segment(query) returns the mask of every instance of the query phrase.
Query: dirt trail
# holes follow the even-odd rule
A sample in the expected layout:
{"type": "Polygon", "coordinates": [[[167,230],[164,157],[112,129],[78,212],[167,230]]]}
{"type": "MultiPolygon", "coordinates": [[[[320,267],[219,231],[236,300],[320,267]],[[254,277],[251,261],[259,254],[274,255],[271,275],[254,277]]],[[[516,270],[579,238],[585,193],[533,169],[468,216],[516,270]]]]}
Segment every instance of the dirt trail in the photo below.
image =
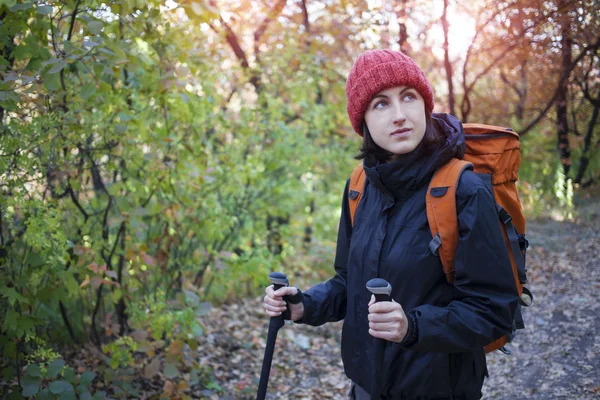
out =
{"type": "MultiPolygon", "coordinates": [[[[547,220],[529,223],[528,230],[531,246],[528,256],[529,286],[535,297],[533,305],[524,311],[526,326],[509,346],[513,353],[509,356],[496,352],[488,355],[489,378],[484,385],[484,399],[600,399],[600,228],[600,218],[594,218],[576,223],[547,220]]],[[[349,384],[344,374],[339,354],[341,322],[316,328],[302,325],[290,325],[283,328],[278,338],[268,399],[345,399],[349,384]]],[[[217,309],[213,311],[205,348],[204,361],[211,366],[221,389],[218,393],[207,390],[201,394],[207,398],[236,399],[254,399],[264,346],[266,321],[262,315],[260,299],[256,298],[241,305],[217,309]],[[237,319],[230,319],[231,315],[239,315],[237,319]]]]}

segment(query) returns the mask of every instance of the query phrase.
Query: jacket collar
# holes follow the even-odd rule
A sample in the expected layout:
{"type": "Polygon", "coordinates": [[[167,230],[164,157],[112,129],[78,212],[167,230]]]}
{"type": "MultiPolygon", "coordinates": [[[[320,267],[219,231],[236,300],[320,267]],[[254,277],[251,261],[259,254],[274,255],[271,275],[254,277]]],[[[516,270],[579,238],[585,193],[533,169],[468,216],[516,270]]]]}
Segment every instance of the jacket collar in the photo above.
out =
{"type": "Polygon", "coordinates": [[[447,114],[432,114],[432,121],[437,129],[445,135],[446,140],[433,149],[428,149],[421,143],[412,152],[402,155],[397,161],[386,163],[378,163],[371,160],[365,160],[364,167],[367,177],[372,184],[385,195],[391,196],[396,200],[401,200],[406,198],[424,185],[428,184],[435,170],[455,157],[462,158],[465,151],[465,141],[462,123],[454,116],[447,114]]]}

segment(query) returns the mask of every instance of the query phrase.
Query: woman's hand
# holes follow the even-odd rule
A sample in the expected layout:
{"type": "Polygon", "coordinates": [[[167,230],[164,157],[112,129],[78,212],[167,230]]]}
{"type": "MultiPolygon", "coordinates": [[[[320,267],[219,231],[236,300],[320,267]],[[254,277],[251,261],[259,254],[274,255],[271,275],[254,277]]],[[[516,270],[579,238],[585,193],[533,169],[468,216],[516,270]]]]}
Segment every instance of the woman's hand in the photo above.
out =
{"type": "MultiPolygon", "coordinates": [[[[298,292],[298,289],[294,287],[283,287],[274,292],[272,284],[265,289],[266,295],[263,301],[264,307],[266,314],[272,317],[279,316],[286,308],[286,304],[282,297],[287,295],[292,296],[298,292]]],[[[304,312],[304,306],[302,302],[295,304],[288,303],[291,314],[291,320],[296,321],[302,319],[304,312]]]]}
{"type": "Polygon", "coordinates": [[[369,334],[375,337],[398,343],[404,339],[408,331],[408,322],[404,311],[401,305],[393,300],[389,301],[375,302],[375,296],[372,295],[368,306],[369,334]]]}

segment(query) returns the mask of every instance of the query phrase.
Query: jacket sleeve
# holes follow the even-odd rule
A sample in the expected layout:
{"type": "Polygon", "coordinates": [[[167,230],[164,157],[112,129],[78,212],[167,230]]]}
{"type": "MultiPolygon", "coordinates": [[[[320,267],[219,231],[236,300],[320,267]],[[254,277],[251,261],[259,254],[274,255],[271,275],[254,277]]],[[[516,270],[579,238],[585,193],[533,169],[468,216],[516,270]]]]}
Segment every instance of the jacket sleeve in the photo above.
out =
{"type": "Polygon", "coordinates": [[[339,226],[334,267],[335,265],[335,276],[326,282],[318,284],[304,292],[304,315],[302,319],[295,322],[308,324],[314,326],[318,326],[328,322],[338,321],[344,318],[346,314],[346,286],[348,253],[352,231],[352,224],[350,216],[348,199],[349,181],[347,181],[342,202],[342,211],[339,226]]]}
{"type": "Polygon", "coordinates": [[[413,342],[406,346],[418,351],[449,352],[471,351],[483,347],[495,340],[511,332],[513,327],[513,318],[518,302],[518,293],[509,256],[501,229],[492,193],[472,171],[466,171],[461,177],[457,195],[457,203],[459,238],[455,260],[455,276],[452,300],[446,307],[423,305],[409,311],[408,318],[413,320],[415,329],[413,342]]]}

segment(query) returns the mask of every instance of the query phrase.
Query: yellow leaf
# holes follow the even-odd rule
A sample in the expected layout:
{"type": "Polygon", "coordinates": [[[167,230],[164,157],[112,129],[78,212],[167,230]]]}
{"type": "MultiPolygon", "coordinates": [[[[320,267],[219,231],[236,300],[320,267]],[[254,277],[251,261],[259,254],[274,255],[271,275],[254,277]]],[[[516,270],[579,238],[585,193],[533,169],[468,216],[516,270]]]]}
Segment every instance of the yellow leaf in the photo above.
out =
{"type": "Polygon", "coordinates": [[[167,351],[169,355],[175,355],[180,354],[183,348],[184,344],[184,342],[180,340],[175,340],[168,346],[167,351]]]}
{"type": "Polygon", "coordinates": [[[155,357],[144,369],[144,376],[148,379],[150,379],[156,375],[160,370],[161,362],[159,357],[155,357]]]}
{"type": "Polygon", "coordinates": [[[88,274],[86,274],[85,280],[80,284],[80,288],[82,288],[86,286],[90,283],[90,278],[88,274]]]}

